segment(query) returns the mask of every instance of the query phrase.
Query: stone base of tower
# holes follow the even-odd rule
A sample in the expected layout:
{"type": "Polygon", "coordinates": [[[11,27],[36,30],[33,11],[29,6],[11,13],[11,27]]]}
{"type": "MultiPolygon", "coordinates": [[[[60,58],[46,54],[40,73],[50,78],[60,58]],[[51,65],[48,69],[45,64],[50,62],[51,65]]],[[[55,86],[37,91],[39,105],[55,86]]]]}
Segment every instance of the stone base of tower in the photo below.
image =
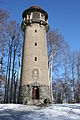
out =
{"type": "Polygon", "coordinates": [[[20,90],[19,103],[24,104],[31,104],[42,103],[45,99],[49,99],[51,102],[50,94],[50,90],[49,86],[43,85],[36,82],[33,83],[21,86],[20,90]]]}

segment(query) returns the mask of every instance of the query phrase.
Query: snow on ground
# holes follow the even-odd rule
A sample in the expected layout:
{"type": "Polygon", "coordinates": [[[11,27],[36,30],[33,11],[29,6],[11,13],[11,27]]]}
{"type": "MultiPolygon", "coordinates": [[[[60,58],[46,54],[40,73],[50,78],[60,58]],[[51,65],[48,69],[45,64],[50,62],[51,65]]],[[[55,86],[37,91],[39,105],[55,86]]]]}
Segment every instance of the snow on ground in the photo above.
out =
{"type": "Polygon", "coordinates": [[[80,104],[53,104],[47,107],[41,107],[31,106],[16,104],[0,104],[0,120],[80,120],[80,104]]]}

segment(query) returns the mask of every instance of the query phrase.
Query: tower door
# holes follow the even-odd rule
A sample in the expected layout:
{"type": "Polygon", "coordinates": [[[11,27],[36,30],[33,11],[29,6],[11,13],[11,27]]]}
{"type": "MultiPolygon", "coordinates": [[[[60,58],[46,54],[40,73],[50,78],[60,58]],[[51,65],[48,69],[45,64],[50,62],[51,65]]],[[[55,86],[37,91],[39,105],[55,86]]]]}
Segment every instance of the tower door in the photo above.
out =
{"type": "Polygon", "coordinates": [[[34,86],[32,89],[32,99],[39,99],[39,88],[34,86]]]}

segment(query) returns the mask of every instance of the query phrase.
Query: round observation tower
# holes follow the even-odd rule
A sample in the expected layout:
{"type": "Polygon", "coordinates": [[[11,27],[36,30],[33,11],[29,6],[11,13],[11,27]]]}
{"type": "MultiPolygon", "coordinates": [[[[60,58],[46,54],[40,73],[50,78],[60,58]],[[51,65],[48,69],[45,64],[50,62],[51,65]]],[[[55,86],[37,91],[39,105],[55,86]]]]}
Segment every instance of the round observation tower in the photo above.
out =
{"type": "Polygon", "coordinates": [[[23,59],[22,75],[22,79],[20,91],[20,95],[19,99],[20,103],[24,103],[33,104],[35,100],[36,101],[43,101],[47,98],[50,99],[50,85],[48,71],[48,60],[47,49],[47,45],[46,34],[49,29],[48,20],[48,14],[42,9],[38,6],[32,6],[24,11],[22,15],[23,19],[21,27],[24,32],[24,42],[23,59]]]}

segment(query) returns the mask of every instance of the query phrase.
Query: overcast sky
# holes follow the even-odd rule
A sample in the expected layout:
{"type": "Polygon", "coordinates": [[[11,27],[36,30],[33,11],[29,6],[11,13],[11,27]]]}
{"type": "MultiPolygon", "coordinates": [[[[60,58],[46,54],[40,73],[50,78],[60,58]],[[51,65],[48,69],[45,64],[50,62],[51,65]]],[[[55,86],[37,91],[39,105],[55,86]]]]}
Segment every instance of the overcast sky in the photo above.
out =
{"type": "Polygon", "coordinates": [[[58,29],[58,30],[64,37],[65,41],[67,41],[70,46],[72,50],[76,50],[80,49],[80,0],[0,0],[0,8],[6,9],[10,14],[10,16],[11,20],[15,20],[21,24],[22,18],[22,13],[23,11],[31,6],[35,5],[39,5],[41,7],[45,10],[47,11],[49,18],[49,25],[51,29],[58,29]]]}

